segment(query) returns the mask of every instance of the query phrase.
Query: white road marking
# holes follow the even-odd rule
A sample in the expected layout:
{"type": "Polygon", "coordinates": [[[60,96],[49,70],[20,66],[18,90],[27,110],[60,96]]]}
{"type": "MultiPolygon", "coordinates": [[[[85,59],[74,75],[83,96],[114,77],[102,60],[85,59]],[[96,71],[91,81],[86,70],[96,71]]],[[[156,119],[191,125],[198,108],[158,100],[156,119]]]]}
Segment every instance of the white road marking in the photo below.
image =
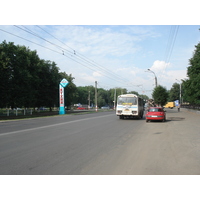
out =
{"type": "Polygon", "coordinates": [[[110,114],[108,115],[100,116],[88,118],[80,119],[72,121],[64,122],[55,124],[49,125],[38,127],[27,129],[16,131],[9,132],[3,133],[0,134],[0,136],[3,136],[12,134],[25,132],[30,131],[42,129],[47,128],[58,126],[66,124],[74,123],[82,121],[95,119],[100,118],[106,117],[109,116],[115,116],[114,114],[110,114]]]}

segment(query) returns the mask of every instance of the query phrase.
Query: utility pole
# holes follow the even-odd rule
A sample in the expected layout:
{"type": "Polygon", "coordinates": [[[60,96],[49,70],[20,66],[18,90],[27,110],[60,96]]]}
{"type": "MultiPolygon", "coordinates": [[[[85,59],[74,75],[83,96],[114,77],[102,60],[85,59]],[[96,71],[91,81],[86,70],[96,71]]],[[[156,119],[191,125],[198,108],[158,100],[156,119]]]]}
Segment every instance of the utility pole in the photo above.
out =
{"type": "Polygon", "coordinates": [[[95,81],[95,99],[96,111],[96,113],[98,108],[97,103],[97,81],[95,81]]]}
{"type": "Polygon", "coordinates": [[[180,81],[180,103],[181,105],[183,101],[181,97],[182,96],[181,91],[181,81],[177,79],[176,79],[179,83],[180,81]]]}
{"type": "Polygon", "coordinates": [[[114,111],[116,108],[116,89],[115,87],[114,100],[114,111]]]}
{"type": "Polygon", "coordinates": [[[90,109],[90,92],[89,90],[88,101],[88,109],[90,109]]]}

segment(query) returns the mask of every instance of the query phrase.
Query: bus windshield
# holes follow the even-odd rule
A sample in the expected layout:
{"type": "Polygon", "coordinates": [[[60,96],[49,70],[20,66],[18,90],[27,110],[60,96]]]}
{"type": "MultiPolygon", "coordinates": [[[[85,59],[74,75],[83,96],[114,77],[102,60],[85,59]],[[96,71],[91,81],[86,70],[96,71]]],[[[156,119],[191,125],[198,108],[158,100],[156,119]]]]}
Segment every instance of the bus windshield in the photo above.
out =
{"type": "Polygon", "coordinates": [[[137,105],[137,98],[135,97],[118,97],[118,102],[117,100],[118,105],[128,105],[126,104],[131,105],[137,105]]]}

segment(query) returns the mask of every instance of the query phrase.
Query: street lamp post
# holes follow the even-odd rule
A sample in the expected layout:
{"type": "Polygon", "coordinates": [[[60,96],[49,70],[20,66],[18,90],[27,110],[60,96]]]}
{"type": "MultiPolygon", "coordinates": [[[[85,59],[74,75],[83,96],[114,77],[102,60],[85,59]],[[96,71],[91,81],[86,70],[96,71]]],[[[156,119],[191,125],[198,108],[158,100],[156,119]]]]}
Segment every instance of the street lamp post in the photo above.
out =
{"type": "Polygon", "coordinates": [[[180,105],[182,103],[181,100],[182,100],[181,95],[182,97],[181,92],[181,81],[177,80],[179,79],[175,79],[179,82],[180,82],[180,105]]]}
{"type": "Polygon", "coordinates": [[[155,77],[155,87],[157,87],[157,78],[155,74],[152,70],[148,69],[148,71],[153,73],[155,77]]]}

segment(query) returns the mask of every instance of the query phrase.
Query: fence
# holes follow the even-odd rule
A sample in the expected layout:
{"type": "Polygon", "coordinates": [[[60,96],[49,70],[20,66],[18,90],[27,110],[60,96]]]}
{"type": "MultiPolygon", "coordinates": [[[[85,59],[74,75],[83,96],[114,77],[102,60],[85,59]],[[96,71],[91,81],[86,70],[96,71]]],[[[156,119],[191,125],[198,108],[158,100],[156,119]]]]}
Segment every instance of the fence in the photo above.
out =
{"type": "Polygon", "coordinates": [[[192,109],[196,110],[200,110],[200,105],[191,105],[185,104],[187,105],[182,104],[181,107],[181,108],[192,109]]]}
{"type": "Polygon", "coordinates": [[[28,115],[32,115],[33,111],[32,109],[13,109],[15,110],[7,109],[1,109],[0,112],[0,116],[13,116],[28,115]]]}

